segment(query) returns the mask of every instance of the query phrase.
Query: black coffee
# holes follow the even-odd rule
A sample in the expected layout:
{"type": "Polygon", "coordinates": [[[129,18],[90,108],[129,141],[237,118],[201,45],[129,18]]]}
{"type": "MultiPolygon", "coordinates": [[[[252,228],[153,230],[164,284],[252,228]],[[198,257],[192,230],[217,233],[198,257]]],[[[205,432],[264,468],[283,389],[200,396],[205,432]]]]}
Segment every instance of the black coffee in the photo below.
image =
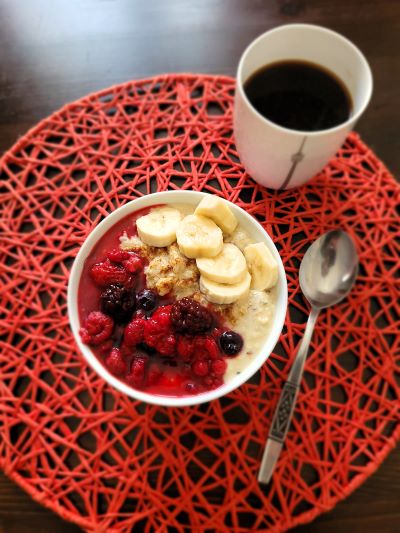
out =
{"type": "Polygon", "coordinates": [[[327,129],[339,125],[348,119],[352,111],[352,102],[350,94],[345,84],[331,72],[319,65],[302,61],[290,60],[270,64],[263,67],[254,73],[244,84],[244,90],[249,100],[259,113],[273,122],[286,128],[307,131],[314,131],[327,129]]]}

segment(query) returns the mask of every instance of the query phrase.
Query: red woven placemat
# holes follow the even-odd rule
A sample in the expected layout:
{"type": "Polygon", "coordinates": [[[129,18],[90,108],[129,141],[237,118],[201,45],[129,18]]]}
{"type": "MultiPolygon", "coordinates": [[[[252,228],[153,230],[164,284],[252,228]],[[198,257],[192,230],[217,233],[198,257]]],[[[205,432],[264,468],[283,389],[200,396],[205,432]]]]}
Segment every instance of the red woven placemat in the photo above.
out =
{"type": "Polygon", "coordinates": [[[292,191],[274,192],[255,185],[244,172],[238,160],[231,132],[234,81],[226,77],[173,75],[119,85],[66,106],[22,137],[1,159],[1,306],[1,336],[0,466],[36,500],[88,530],[105,531],[184,531],[187,525],[194,531],[280,531],[304,522],[333,507],[372,473],[394,445],[399,433],[399,331],[399,213],[399,188],[382,164],[355,134],[351,134],[337,157],[311,184],[292,191]],[[260,220],[279,247],[288,277],[290,309],[280,343],[257,376],[227,397],[203,406],[181,409],[166,409],[134,402],[104,384],[85,363],[71,339],[66,312],[66,288],[69,269],[79,247],[94,225],[112,210],[139,195],[169,187],[210,191],[237,203],[260,220]],[[272,413],[304,327],[307,307],[298,290],[298,266],[306,247],[324,231],[340,226],[356,240],[361,262],[360,276],[350,298],[319,316],[294,421],[271,485],[266,490],[257,485],[256,476],[272,413]]]}

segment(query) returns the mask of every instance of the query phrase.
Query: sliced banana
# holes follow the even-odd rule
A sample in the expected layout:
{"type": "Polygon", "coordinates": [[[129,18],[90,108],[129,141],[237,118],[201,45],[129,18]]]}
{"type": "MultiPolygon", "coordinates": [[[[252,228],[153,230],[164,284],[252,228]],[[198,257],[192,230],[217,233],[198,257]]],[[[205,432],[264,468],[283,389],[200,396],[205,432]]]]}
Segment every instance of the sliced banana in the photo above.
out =
{"type": "Polygon", "coordinates": [[[168,246],[176,241],[176,231],[181,221],[181,215],[178,210],[170,207],[161,207],[152,209],[148,214],[137,219],[136,224],[138,233],[141,240],[147,245],[157,247],[163,247],[168,246]]]}
{"type": "Polygon", "coordinates": [[[218,304],[231,304],[248,295],[250,287],[251,279],[250,273],[246,272],[243,278],[239,283],[233,284],[227,284],[217,283],[204,276],[200,276],[200,289],[208,301],[218,304]]]}
{"type": "Polygon", "coordinates": [[[211,219],[221,228],[223,232],[229,234],[233,232],[236,227],[238,222],[228,205],[226,201],[218,197],[210,195],[206,195],[200,202],[195,211],[195,215],[200,215],[205,216],[211,219]]]}
{"type": "Polygon", "coordinates": [[[187,258],[215,257],[221,252],[223,245],[223,237],[221,229],[210,219],[202,216],[192,215],[188,215],[180,223],[176,231],[177,241],[180,250],[187,258]]]}
{"type": "Polygon", "coordinates": [[[246,259],[248,268],[252,278],[251,289],[262,290],[271,288],[278,282],[278,265],[267,246],[263,243],[249,244],[244,250],[244,254],[246,259]]]}
{"type": "Polygon", "coordinates": [[[220,283],[235,284],[241,281],[247,271],[247,266],[245,258],[243,254],[238,247],[230,243],[225,243],[220,254],[213,258],[200,258],[196,260],[197,267],[202,275],[213,281],[220,283]]]}

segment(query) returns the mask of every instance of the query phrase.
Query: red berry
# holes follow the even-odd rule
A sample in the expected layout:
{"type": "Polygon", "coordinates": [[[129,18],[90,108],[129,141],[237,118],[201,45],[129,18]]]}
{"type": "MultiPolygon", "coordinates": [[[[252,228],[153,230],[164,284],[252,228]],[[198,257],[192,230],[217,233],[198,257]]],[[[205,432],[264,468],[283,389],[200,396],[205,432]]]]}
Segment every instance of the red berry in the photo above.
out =
{"type": "Polygon", "coordinates": [[[170,318],[171,306],[162,306],[155,312],[149,320],[145,321],[144,332],[144,342],[149,346],[156,349],[160,354],[168,356],[173,355],[176,349],[176,338],[171,329],[171,322],[170,318]]]}
{"type": "Polygon", "coordinates": [[[124,343],[128,346],[134,346],[141,343],[143,341],[144,333],[145,320],[142,318],[135,318],[127,325],[124,331],[124,343]]]}
{"type": "Polygon", "coordinates": [[[127,371],[127,364],[123,357],[119,348],[113,348],[111,352],[105,360],[106,366],[111,373],[118,376],[124,375],[127,371]]]}
{"type": "Polygon", "coordinates": [[[216,342],[212,337],[206,337],[204,340],[204,347],[207,351],[210,358],[211,359],[217,359],[220,354],[217,343],[216,342]]]}
{"type": "Polygon", "coordinates": [[[132,279],[131,275],[124,267],[117,264],[112,263],[108,258],[104,261],[96,264],[91,267],[90,274],[93,280],[98,286],[103,287],[113,284],[119,284],[127,286],[132,284],[132,279]]]}
{"type": "Polygon", "coordinates": [[[129,259],[130,255],[129,252],[117,248],[107,252],[107,258],[111,261],[115,263],[121,263],[126,260],[129,259]]]}
{"type": "Polygon", "coordinates": [[[90,313],[85,321],[83,326],[80,330],[81,339],[84,343],[92,345],[99,345],[111,338],[114,327],[113,319],[99,311],[94,311],[90,313]]]}
{"type": "Polygon", "coordinates": [[[123,261],[123,265],[127,271],[131,273],[135,273],[143,269],[143,263],[140,257],[134,254],[130,254],[129,258],[123,261]]]}
{"type": "Polygon", "coordinates": [[[163,355],[170,356],[174,354],[176,350],[176,339],[175,335],[171,334],[162,340],[158,342],[157,347],[158,352],[163,355]]]}
{"type": "Polygon", "coordinates": [[[157,321],[163,328],[167,328],[172,331],[171,316],[171,310],[172,306],[170,305],[166,305],[168,306],[162,306],[157,309],[152,315],[152,319],[157,321]]]}
{"type": "Polygon", "coordinates": [[[81,339],[84,344],[90,344],[91,342],[91,338],[92,338],[88,331],[88,330],[83,327],[81,327],[79,331],[79,332],[81,339]]]}
{"type": "Polygon", "coordinates": [[[188,336],[181,336],[178,338],[177,345],[177,352],[181,359],[185,361],[189,360],[192,356],[194,349],[194,339],[188,336]]]}
{"type": "Polygon", "coordinates": [[[193,357],[197,360],[202,360],[215,359],[219,356],[219,352],[218,347],[215,341],[212,337],[206,336],[208,337],[199,336],[194,338],[194,344],[193,357]]]}
{"type": "Polygon", "coordinates": [[[216,376],[223,376],[227,367],[227,364],[225,360],[221,358],[220,358],[211,362],[211,373],[215,375],[216,376]]]}
{"type": "Polygon", "coordinates": [[[126,377],[127,382],[131,385],[135,387],[139,388],[143,386],[148,358],[141,354],[135,356],[132,361],[130,372],[126,377]]]}
{"type": "Polygon", "coordinates": [[[109,339],[97,347],[97,351],[102,355],[105,355],[109,353],[112,349],[114,344],[112,339],[109,339]]]}
{"type": "Polygon", "coordinates": [[[206,376],[209,372],[209,365],[208,361],[204,360],[197,360],[192,363],[192,368],[191,366],[193,373],[197,376],[202,377],[206,376]]]}

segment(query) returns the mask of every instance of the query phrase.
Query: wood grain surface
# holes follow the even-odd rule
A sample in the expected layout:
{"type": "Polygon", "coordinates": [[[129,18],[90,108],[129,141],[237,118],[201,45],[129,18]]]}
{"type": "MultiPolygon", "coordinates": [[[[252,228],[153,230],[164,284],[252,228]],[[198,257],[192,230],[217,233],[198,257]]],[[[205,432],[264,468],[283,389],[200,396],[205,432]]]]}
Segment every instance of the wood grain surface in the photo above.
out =
{"type": "MultiPolygon", "coordinates": [[[[400,108],[398,101],[400,81],[400,1],[394,0],[170,0],[0,0],[0,154],[8,149],[28,128],[64,104],[92,91],[131,79],[167,72],[198,72],[234,75],[239,58],[246,45],[259,34],[280,24],[298,22],[321,24],[342,33],[359,46],[369,60],[374,75],[374,92],[372,102],[356,128],[363,138],[394,173],[398,172],[400,160],[400,108]]],[[[319,517],[311,524],[297,528],[297,532],[388,533],[400,532],[400,449],[396,449],[365,484],[330,512],[319,517]]],[[[38,505],[3,475],[0,475],[0,533],[71,533],[79,530],[38,505]]]]}

